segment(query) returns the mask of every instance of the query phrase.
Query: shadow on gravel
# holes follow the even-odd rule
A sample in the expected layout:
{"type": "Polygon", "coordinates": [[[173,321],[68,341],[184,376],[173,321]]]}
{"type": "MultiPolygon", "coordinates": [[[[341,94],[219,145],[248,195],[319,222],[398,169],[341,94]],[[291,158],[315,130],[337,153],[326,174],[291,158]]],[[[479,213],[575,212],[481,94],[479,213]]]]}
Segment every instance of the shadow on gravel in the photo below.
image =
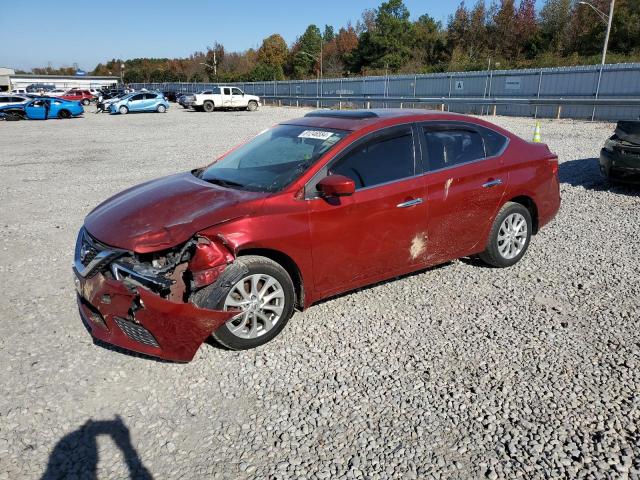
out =
{"type": "Polygon", "coordinates": [[[609,191],[613,193],[631,196],[640,196],[640,186],[619,184],[610,182],[602,176],[600,172],[599,161],[597,158],[584,158],[560,163],[559,168],[559,178],[561,183],[566,183],[575,186],[580,186],[588,190],[601,191],[609,191]]]}
{"type": "Polygon", "coordinates": [[[41,480],[48,480],[74,478],[97,479],[97,467],[99,459],[97,437],[103,435],[110,436],[123,455],[129,471],[129,479],[153,480],[153,476],[143,464],[131,442],[130,432],[120,416],[116,416],[114,420],[102,421],[89,420],[77,430],[66,435],[58,442],[50,455],[47,468],[41,480]]]}

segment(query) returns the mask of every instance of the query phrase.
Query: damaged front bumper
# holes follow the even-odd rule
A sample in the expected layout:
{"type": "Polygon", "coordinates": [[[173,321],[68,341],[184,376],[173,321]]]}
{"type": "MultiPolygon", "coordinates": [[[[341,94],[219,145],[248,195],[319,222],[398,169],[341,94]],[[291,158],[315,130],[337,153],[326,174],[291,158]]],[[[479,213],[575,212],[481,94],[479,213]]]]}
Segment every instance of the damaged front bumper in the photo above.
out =
{"type": "Polygon", "coordinates": [[[108,263],[118,257],[120,252],[112,249],[103,249],[95,252],[83,242],[81,232],[76,249],[76,259],[73,267],[79,312],[83,321],[95,339],[133,351],[173,361],[188,362],[192,359],[200,346],[210,334],[234,316],[235,312],[203,309],[187,302],[174,301],[164,298],[142,285],[133,285],[120,279],[113,278],[107,267],[108,263]]]}

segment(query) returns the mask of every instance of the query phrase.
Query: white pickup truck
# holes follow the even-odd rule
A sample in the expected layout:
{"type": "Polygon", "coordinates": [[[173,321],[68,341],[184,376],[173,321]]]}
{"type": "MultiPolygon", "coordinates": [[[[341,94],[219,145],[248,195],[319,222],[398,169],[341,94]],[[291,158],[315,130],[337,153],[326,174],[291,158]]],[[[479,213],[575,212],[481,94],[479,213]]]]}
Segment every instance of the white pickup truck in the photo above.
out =
{"type": "Polygon", "coordinates": [[[191,106],[196,110],[201,111],[212,112],[217,109],[237,109],[255,111],[260,105],[260,97],[246,94],[237,87],[225,86],[219,86],[202,93],[195,94],[193,102],[191,106]]]}

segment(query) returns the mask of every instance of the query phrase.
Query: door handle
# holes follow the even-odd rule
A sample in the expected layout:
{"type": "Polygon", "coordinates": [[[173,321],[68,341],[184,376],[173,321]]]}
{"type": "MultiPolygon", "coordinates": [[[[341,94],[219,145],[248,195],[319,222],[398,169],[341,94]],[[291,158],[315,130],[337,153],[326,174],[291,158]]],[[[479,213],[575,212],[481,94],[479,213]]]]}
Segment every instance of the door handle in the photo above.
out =
{"type": "Polygon", "coordinates": [[[396,205],[397,208],[405,208],[417,205],[422,203],[424,199],[420,198],[416,198],[418,199],[414,199],[403,202],[396,205]]]}
{"type": "Polygon", "coordinates": [[[489,188],[500,185],[503,183],[502,179],[498,179],[491,180],[483,184],[482,185],[483,188],[489,188]]]}

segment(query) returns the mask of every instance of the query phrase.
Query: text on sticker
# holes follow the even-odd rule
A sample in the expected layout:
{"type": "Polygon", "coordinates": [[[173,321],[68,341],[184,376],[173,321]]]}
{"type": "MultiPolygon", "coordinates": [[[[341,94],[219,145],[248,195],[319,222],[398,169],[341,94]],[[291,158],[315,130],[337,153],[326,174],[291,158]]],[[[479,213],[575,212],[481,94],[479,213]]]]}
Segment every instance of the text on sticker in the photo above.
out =
{"type": "Polygon", "coordinates": [[[316,139],[325,140],[329,138],[335,134],[333,132],[313,130],[306,130],[298,135],[298,138],[309,138],[316,139]]]}

